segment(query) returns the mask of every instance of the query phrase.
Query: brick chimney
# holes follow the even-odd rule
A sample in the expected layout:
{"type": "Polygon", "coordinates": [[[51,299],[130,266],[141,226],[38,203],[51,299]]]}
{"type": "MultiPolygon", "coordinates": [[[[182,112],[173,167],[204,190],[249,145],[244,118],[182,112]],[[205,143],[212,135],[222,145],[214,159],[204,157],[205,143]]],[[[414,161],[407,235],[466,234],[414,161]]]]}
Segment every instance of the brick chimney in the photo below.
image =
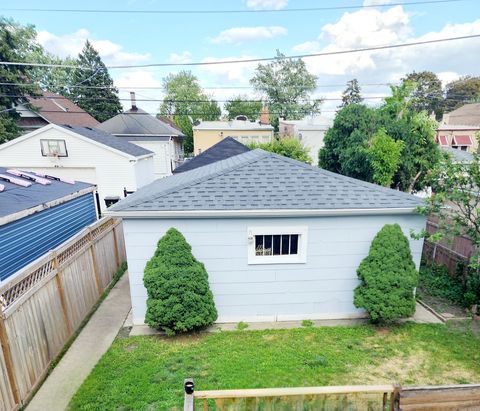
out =
{"type": "Polygon", "coordinates": [[[264,125],[268,125],[269,123],[269,111],[267,106],[264,106],[262,109],[260,116],[260,124],[264,125]]]}
{"type": "Polygon", "coordinates": [[[135,92],[130,92],[131,104],[131,110],[133,111],[137,111],[138,107],[137,109],[136,103],[135,92]]]}

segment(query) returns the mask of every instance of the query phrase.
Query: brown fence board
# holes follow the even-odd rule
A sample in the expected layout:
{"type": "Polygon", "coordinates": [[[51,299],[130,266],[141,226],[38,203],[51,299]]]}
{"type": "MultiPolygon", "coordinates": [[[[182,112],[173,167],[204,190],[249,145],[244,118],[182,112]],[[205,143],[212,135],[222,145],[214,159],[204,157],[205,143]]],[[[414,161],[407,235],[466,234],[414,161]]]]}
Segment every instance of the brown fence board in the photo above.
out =
{"type": "Polygon", "coordinates": [[[98,299],[99,295],[110,283],[121,262],[125,261],[123,233],[120,220],[106,218],[98,221],[55,249],[21,270],[12,280],[8,281],[0,287],[0,295],[2,334],[2,349],[0,353],[0,410],[10,411],[18,408],[29,396],[45,375],[51,362],[59,353],[73,332],[77,328],[98,299]],[[94,267],[93,250],[99,255],[97,264],[101,284],[97,284],[94,267]],[[4,355],[7,348],[8,360],[4,355]],[[14,385],[18,391],[14,391],[14,385]]]}

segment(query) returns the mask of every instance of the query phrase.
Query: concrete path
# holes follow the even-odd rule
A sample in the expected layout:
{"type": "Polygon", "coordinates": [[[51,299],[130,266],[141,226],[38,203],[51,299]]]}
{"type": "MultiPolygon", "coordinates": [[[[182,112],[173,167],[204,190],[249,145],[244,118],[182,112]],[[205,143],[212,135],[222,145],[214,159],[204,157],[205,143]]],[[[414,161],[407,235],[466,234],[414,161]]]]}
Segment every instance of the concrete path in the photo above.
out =
{"type": "Polygon", "coordinates": [[[438,323],[442,324],[443,322],[431,312],[427,310],[427,309],[417,302],[416,305],[416,311],[414,315],[411,319],[412,320],[418,323],[438,323]]]}
{"type": "Polygon", "coordinates": [[[102,356],[108,349],[117,335],[129,312],[131,307],[128,278],[128,272],[126,272],[94,314],[62,359],[41,387],[27,407],[27,411],[62,411],[66,409],[69,402],[82,383],[102,356]]]}

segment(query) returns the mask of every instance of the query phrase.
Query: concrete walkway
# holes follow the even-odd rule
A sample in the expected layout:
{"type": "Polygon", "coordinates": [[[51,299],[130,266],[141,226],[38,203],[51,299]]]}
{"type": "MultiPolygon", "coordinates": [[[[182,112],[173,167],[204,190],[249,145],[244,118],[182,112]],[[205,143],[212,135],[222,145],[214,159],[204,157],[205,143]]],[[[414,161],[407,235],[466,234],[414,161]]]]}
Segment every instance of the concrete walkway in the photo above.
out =
{"type": "Polygon", "coordinates": [[[41,387],[27,407],[27,411],[62,411],[66,409],[69,402],[82,383],[102,356],[108,349],[117,335],[129,312],[131,307],[128,278],[128,272],[126,272],[94,314],[62,359],[41,387]]]}

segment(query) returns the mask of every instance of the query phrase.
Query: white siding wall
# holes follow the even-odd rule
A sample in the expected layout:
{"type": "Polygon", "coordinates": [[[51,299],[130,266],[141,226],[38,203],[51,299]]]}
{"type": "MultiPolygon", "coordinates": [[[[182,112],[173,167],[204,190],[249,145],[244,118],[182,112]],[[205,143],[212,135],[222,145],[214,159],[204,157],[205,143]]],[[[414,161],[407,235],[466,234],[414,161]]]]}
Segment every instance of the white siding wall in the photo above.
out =
{"type": "MultiPolygon", "coordinates": [[[[397,216],[367,216],[300,218],[216,219],[125,219],[124,224],[133,312],[134,324],[143,324],[146,307],[146,291],[143,285],[143,271],[146,263],[152,256],[158,241],[170,227],[175,227],[182,232],[191,245],[195,257],[206,265],[219,316],[217,322],[257,321],[268,321],[298,319],[347,318],[362,316],[362,312],[353,306],[353,291],[357,284],[356,270],[362,259],[367,255],[372,239],[385,223],[399,223],[408,237],[411,228],[418,231],[425,227],[425,218],[417,215],[397,216]],[[247,265],[247,227],[258,226],[291,226],[308,226],[307,262],[302,264],[247,265]]],[[[410,240],[413,257],[418,268],[422,250],[423,241],[410,240]]]]}
{"type": "Polygon", "coordinates": [[[148,157],[137,161],[134,166],[135,172],[136,185],[136,189],[140,188],[145,185],[150,183],[155,180],[154,167],[154,157],[148,157]]]}
{"type": "Polygon", "coordinates": [[[301,143],[309,149],[310,155],[313,161],[312,164],[314,165],[318,165],[318,155],[319,149],[324,146],[324,138],[326,131],[322,130],[304,130],[300,129],[296,131],[296,136],[302,135],[301,143]]]}
{"type": "Polygon", "coordinates": [[[154,160],[153,158],[155,179],[164,177],[168,176],[172,174],[171,167],[171,161],[172,157],[170,151],[170,141],[132,141],[132,143],[151,151],[154,152],[154,160]]]}
{"type": "MultiPolygon", "coordinates": [[[[0,165],[7,167],[37,170],[72,179],[97,184],[102,208],[106,207],[103,200],[106,196],[118,196],[123,197],[123,188],[134,191],[139,187],[151,181],[151,177],[146,181],[142,183],[143,178],[147,179],[145,170],[138,176],[136,175],[135,164],[126,157],[113,152],[108,149],[55,129],[49,129],[30,138],[0,150],[0,165]],[[63,157],[56,160],[41,155],[40,139],[60,139],[65,140],[68,153],[68,157],[63,157]]],[[[147,164],[142,168],[147,169],[147,164]]],[[[147,162],[152,161],[151,157],[147,162]]]]}

